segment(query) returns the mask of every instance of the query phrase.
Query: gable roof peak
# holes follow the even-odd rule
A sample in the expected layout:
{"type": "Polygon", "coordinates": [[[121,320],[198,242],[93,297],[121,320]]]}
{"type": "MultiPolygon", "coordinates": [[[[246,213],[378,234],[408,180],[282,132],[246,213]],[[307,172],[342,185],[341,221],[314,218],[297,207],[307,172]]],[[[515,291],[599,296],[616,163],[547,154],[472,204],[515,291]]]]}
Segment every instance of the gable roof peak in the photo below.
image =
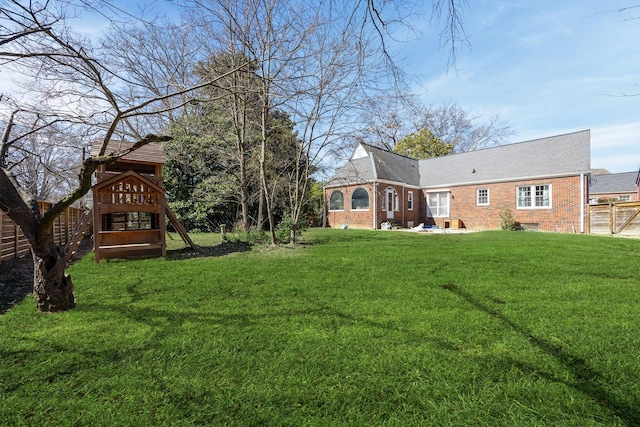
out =
{"type": "Polygon", "coordinates": [[[357,143],[362,146],[367,152],[380,153],[385,153],[391,155],[401,157],[410,160],[414,161],[418,161],[418,159],[408,156],[403,154],[397,153],[391,149],[385,148],[378,146],[362,142],[357,143]]]}

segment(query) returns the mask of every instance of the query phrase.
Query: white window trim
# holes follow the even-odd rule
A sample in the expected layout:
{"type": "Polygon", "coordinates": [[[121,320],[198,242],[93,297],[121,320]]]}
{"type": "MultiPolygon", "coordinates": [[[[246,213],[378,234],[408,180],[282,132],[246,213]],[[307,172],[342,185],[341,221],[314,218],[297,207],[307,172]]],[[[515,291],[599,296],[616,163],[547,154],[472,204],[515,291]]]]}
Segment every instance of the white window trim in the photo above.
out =
{"type": "Polygon", "coordinates": [[[408,205],[408,211],[413,211],[414,201],[414,192],[412,191],[408,191],[408,202],[407,207],[408,205]]]}
{"type": "MultiPolygon", "coordinates": [[[[429,194],[438,194],[445,193],[447,196],[447,210],[446,214],[440,214],[440,205],[437,206],[438,214],[431,217],[434,218],[447,218],[450,216],[451,206],[451,194],[449,190],[443,191],[431,191],[427,192],[426,200],[427,204],[427,215],[430,211],[433,215],[433,209],[431,209],[429,202],[429,194]]],[[[437,199],[440,200],[440,198],[437,199]]]]}
{"type": "Polygon", "coordinates": [[[619,195],[618,197],[618,201],[631,201],[631,196],[629,195],[619,195]]]}
{"type": "Polygon", "coordinates": [[[489,206],[490,204],[490,189],[488,188],[480,188],[476,190],[476,205],[479,206],[489,206]],[[485,203],[480,203],[479,198],[479,192],[483,190],[486,190],[487,192],[487,202],[485,203]]]}
{"type": "Polygon", "coordinates": [[[517,185],[515,189],[516,207],[517,210],[549,210],[553,208],[553,200],[552,195],[553,193],[552,188],[552,184],[541,184],[521,185],[517,185]],[[535,186],[549,186],[549,206],[534,206],[535,200],[535,186]],[[531,194],[531,206],[519,206],[519,189],[524,187],[529,187],[531,194]]]}

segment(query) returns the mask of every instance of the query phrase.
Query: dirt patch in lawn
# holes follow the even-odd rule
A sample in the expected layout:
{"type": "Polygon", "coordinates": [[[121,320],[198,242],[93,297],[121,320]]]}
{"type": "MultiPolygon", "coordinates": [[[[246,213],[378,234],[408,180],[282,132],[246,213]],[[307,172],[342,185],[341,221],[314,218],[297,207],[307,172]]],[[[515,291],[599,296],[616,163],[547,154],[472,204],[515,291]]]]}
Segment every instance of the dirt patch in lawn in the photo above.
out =
{"type": "Polygon", "coordinates": [[[32,293],[33,287],[33,264],[31,256],[4,261],[0,265],[0,314],[4,313],[16,304],[32,293]]]}
{"type": "MultiPolygon", "coordinates": [[[[33,265],[32,258],[30,255],[21,258],[4,261],[0,264],[0,315],[8,311],[10,308],[19,303],[32,293],[33,289],[33,265]]],[[[92,250],[90,239],[85,239],[81,244],[71,260],[71,264],[81,258],[92,250]]]]}

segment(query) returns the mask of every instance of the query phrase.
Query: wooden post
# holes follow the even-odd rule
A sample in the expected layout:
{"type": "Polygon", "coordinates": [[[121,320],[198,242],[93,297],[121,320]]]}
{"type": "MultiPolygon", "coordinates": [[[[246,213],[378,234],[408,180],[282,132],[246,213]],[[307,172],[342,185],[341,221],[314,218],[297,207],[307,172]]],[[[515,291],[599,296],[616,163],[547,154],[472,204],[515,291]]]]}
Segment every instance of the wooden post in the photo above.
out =
{"type": "Polygon", "coordinates": [[[100,208],[99,199],[98,201],[99,195],[95,190],[92,190],[93,200],[93,207],[92,211],[93,217],[93,228],[94,250],[94,258],[96,263],[99,263],[101,255],[100,252],[100,231],[102,231],[102,225],[100,208]]]}
{"type": "Polygon", "coordinates": [[[166,201],[164,203],[160,203],[159,224],[159,229],[161,241],[161,256],[166,258],[166,218],[165,220],[166,211],[165,207],[166,201]]]}
{"type": "Polygon", "coordinates": [[[614,234],[615,224],[614,206],[611,202],[609,205],[609,230],[610,234],[614,234]]]}
{"type": "Polygon", "coordinates": [[[223,224],[221,226],[221,241],[223,242],[227,242],[226,230],[226,226],[227,225],[223,224]]]}

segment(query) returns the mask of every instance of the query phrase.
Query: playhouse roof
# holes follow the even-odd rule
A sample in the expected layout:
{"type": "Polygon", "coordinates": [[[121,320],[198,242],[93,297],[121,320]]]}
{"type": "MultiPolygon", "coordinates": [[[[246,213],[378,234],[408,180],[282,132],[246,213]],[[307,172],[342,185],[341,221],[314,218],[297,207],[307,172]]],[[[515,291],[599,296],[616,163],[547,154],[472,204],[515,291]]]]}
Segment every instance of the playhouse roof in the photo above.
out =
{"type": "MultiPolygon", "coordinates": [[[[121,158],[120,160],[128,162],[145,163],[164,164],[166,160],[163,146],[159,144],[146,144],[121,158]]],[[[135,144],[131,142],[110,140],[104,154],[109,154],[121,152],[130,148],[135,144]]],[[[91,156],[97,156],[99,152],[102,143],[102,139],[96,139],[93,144],[90,153],[91,156]]]]}

